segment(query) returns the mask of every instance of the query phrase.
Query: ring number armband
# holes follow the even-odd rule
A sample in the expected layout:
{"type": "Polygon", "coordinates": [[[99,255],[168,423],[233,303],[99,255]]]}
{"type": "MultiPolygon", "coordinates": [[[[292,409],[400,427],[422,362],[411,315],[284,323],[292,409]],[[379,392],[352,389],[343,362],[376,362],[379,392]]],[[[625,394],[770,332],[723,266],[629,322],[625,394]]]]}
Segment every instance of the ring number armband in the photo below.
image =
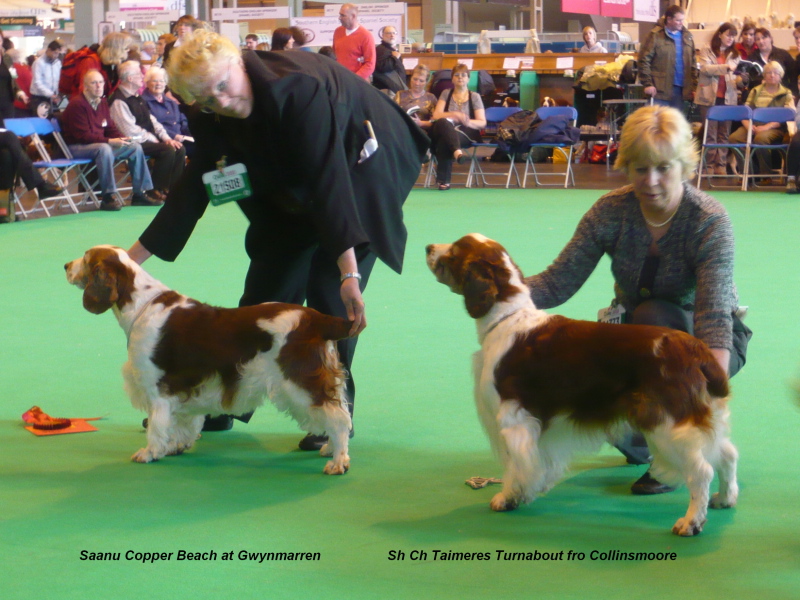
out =
{"type": "Polygon", "coordinates": [[[362,279],[360,273],[356,272],[349,272],[344,274],[342,274],[340,279],[340,283],[342,283],[347,279],[354,278],[358,280],[362,279]]]}

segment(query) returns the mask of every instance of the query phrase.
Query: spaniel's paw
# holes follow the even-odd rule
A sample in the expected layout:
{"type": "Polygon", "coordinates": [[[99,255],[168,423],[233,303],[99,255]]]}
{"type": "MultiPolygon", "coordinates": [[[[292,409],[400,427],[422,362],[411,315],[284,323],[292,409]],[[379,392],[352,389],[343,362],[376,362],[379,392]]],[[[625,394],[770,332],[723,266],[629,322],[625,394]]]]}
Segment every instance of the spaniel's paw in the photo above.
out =
{"type": "Polygon", "coordinates": [[[507,498],[503,492],[498,492],[493,498],[490,503],[490,507],[493,511],[500,512],[515,510],[519,505],[519,501],[514,498],[507,498]]]}
{"type": "Polygon", "coordinates": [[[347,456],[346,459],[341,461],[336,461],[332,460],[327,463],[325,467],[323,473],[330,475],[341,475],[346,473],[349,469],[350,465],[350,460],[347,456]]]}
{"type": "Polygon", "coordinates": [[[718,493],[713,494],[709,503],[709,507],[714,509],[731,508],[736,505],[738,497],[738,488],[732,486],[725,495],[718,493]]]}
{"type": "Polygon", "coordinates": [[[132,461],[140,463],[148,463],[156,461],[162,457],[153,452],[148,446],[147,448],[143,448],[137,451],[131,458],[132,461]]]}
{"type": "Polygon", "coordinates": [[[707,519],[697,520],[690,520],[685,517],[683,517],[676,522],[672,529],[672,533],[685,537],[690,537],[701,533],[707,519]]]}

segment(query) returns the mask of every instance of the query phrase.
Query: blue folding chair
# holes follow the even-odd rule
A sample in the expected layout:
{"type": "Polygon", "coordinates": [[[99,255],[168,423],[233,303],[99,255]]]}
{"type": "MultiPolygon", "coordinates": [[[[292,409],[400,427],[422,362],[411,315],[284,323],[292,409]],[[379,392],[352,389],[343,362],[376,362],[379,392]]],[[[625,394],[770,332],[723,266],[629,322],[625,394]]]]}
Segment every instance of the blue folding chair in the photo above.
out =
{"type": "MultiPolygon", "coordinates": [[[[537,186],[551,185],[561,185],[560,183],[554,184],[545,184],[540,181],[538,177],[559,177],[564,176],[564,188],[569,187],[570,183],[574,186],[574,175],[571,168],[572,162],[574,145],[569,143],[553,144],[555,143],[535,143],[530,146],[527,157],[522,187],[526,187],[528,172],[529,168],[532,170],[537,186]],[[555,154],[556,151],[563,152],[566,158],[566,167],[564,171],[558,171],[538,172],[533,157],[533,153],[529,151],[534,148],[541,148],[552,149],[555,154]]],[[[578,115],[577,110],[573,107],[539,107],[536,112],[541,119],[545,119],[551,116],[565,115],[570,118],[572,126],[575,126],[578,115]]]]}
{"type": "MultiPolygon", "coordinates": [[[[718,149],[727,149],[741,155],[744,164],[748,163],[748,143],[708,143],[708,136],[709,122],[717,122],[719,128],[724,122],[733,121],[746,121],[752,119],[752,109],[748,106],[726,106],[720,105],[709,108],[704,126],[704,130],[700,155],[700,161],[698,170],[697,187],[699,188],[704,177],[708,180],[710,187],[726,187],[724,186],[714,186],[712,182],[716,178],[728,178],[728,175],[704,174],[707,150],[718,149]]],[[[743,187],[739,185],[735,187],[743,187]]]]}
{"type": "Polygon", "coordinates": [[[504,184],[489,184],[486,177],[502,175],[506,177],[505,188],[510,186],[512,171],[516,178],[517,186],[520,187],[520,179],[514,161],[515,157],[514,153],[509,155],[511,163],[507,173],[486,173],[480,163],[483,157],[478,155],[478,150],[483,148],[494,149],[498,147],[496,137],[498,125],[511,115],[522,110],[518,107],[490,107],[485,110],[487,125],[485,129],[486,136],[482,142],[473,142],[470,156],[471,162],[467,180],[466,187],[471,187],[473,182],[479,180],[484,187],[491,186],[499,186],[504,184]]]}
{"type": "MultiPolygon", "coordinates": [[[[789,144],[784,142],[773,144],[755,144],[752,140],[752,128],[748,136],[748,152],[742,186],[743,191],[747,190],[749,180],[752,178],[755,186],[755,180],[759,178],[770,178],[775,176],[771,173],[756,173],[752,172],[753,166],[753,159],[756,152],[765,152],[778,151],[783,154],[784,165],[782,169],[785,169],[786,156],[788,152],[789,144]]],[[[786,123],[795,121],[796,112],[794,108],[782,107],[766,107],[753,109],[753,124],[775,122],[786,123]]]]}
{"type": "Polygon", "coordinates": [[[82,167],[93,162],[87,159],[52,159],[41,136],[53,133],[54,129],[52,124],[47,119],[39,118],[28,118],[24,119],[5,119],[5,126],[19,137],[31,137],[40,160],[32,162],[34,166],[41,171],[43,177],[51,179],[53,184],[62,189],[62,193],[43,200],[37,196],[37,201],[27,212],[23,209],[15,192],[15,200],[24,217],[33,212],[43,211],[49,218],[52,210],[59,208],[63,203],[67,204],[74,213],[79,212],[68,189],[70,172],[77,170],[78,178],[83,178],[82,167]]]}

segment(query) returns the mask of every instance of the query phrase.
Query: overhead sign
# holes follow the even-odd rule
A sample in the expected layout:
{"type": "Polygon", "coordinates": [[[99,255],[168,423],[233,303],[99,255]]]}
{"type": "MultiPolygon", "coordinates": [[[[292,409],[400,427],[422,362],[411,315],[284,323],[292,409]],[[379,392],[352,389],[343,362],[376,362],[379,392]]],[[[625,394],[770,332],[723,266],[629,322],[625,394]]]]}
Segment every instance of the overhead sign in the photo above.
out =
{"type": "MultiPolygon", "coordinates": [[[[390,14],[401,15],[405,14],[406,2],[396,2],[392,3],[357,4],[359,19],[365,15],[386,15],[390,14]]],[[[325,10],[324,15],[327,17],[334,16],[338,17],[342,4],[326,4],[324,8],[325,10]]]]}
{"type": "Polygon", "coordinates": [[[633,0],[600,0],[600,14],[605,17],[628,18],[633,18],[633,0]]]}
{"type": "Polygon", "coordinates": [[[9,26],[15,25],[19,26],[20,25],[35,26],[37,20],[35,16],[9,16],[7,17],[0,17],[0,25],[4,25],[9,26]]]}
{"type": "Polygon", "coordinates": [[[288,19],[292,17],[289,6],[280,6],[278,7],[235,8],[228,8],[212,9],[211,14],[212,20],[216,21],[229,20],[241,20],[245,21],[249,20],[272,19],[288,19]]]}
{"type": "Polygon", "coordinates": [[[176,21],[180,16],[179,11],[173,10],[168,11],[162,10],[149,11],[139,10],[122,10],[118,11],[106,11],[106,20],[117,23],[121,21],[130,22],[163,22],[176,21]]]}

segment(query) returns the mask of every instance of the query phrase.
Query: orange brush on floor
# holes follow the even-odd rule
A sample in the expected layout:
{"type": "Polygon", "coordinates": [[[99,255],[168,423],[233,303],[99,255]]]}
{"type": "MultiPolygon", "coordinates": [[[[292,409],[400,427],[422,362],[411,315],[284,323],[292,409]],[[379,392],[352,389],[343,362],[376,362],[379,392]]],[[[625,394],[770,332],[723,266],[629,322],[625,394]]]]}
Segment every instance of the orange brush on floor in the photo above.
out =
{"type": "Polygon", "coordinates": [[[22,415],[22,420],[29,425],[24,428],[39,436],[96,431],[98,429],[86,422],[102,419],[101,417],[77,419],[61,418],[55,418],[42,411],[38,406],[34,406],[22,415]]]}

